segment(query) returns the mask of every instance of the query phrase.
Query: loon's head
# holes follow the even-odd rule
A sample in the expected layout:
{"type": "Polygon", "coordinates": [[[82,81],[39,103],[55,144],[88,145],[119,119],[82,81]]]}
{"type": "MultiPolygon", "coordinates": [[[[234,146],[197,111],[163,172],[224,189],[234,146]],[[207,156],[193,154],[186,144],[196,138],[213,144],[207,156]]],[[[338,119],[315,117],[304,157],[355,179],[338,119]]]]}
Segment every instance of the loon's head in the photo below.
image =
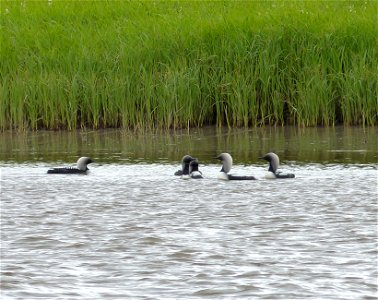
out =
{"type": "Polygon", "coordinates": [[[219,160],[222,162],[222,167],[221,172],[227,173],[230,172],[233,162],[232,156],[228,153],[222,153],[215,158],[219,160]]]}
{"type": "Polygon", "coordinates": [[[270,152],[265,155],[266,156],[260,157],[258,158],[263,159],[269,162],[269,167],[268,171],[274,173],[275,175],[279,165],[279,159],[278,155],[272,152],[270,152]]]}
{"type": "Polygon", "coordinates": [[[93,160],[87,157],[80,157],[77,162],[77,168],[80,170],[84,171],[88,170],[87,165],[95,161],[93,161],[93,160]]]}

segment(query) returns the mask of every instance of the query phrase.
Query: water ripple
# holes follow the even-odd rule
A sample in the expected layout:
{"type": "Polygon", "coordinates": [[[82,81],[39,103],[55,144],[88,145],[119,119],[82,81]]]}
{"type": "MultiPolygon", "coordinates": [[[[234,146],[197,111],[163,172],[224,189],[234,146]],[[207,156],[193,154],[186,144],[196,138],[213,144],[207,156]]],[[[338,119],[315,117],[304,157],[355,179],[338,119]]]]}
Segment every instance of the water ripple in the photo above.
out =
{"type": "MultiPolygon", "coordinates": [[[[45,165],[3,165],[1,180],[1,299],[256,299],[373,299],[377,297],[377,171],[370,166],[294,165],[289,166],[298,176],[293,180],[262,180],[251,182],[222,182],[215,179],[220,167],[211,165],[202,166],[206,179],[184,181],[172,175],[178,166],[153,164],[109,165],[93,168],[89,176],[47,176],[45,165]]],[[[262,179],[264,173],[260,166],[235,166],[234,174],[253,174],[262,179]]]]}

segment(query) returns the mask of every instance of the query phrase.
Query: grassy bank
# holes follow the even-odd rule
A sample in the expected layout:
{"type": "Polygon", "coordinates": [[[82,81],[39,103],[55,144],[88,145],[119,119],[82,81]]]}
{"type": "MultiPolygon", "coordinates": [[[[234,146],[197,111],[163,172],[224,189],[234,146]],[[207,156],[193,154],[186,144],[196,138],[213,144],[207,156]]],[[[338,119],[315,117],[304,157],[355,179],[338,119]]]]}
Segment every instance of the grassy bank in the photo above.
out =
{"type": "Polygon", "coordinates": [[[256,126],[264,124],[293,124],[301,126],[332,125],[342,123],[346,125],[376,125],[378,112],[377,93],[377,1],[278,2],[256,1],[234,2],[168,2],[104,1],[96,2],[74,1],[1,1],[0,88],[0,128],[60,129],[117,127],[132,128],[176,128],[211,124],[234,126],[256,126]]]}

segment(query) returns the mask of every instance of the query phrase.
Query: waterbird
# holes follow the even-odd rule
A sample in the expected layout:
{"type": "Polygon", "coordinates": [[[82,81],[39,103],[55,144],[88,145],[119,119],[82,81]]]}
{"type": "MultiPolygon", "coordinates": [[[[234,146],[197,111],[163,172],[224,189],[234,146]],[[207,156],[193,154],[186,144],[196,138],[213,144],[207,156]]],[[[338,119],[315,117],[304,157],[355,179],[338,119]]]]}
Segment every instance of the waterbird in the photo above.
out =
{"type": "Polygon", "coordinates": [[[52,168],[47,171],[48,174],[87,174],[88,169],[87,165],[95,161],[88,157],[80,157],[77,161],[77,167],[66,167],[52,168]]]}
{"type": "Polygon", "coordinates": [[[255,180],[257,179],[253,176],[239,176],[228,174],[230,171],[232,167],[233,161],[232,156],[228,153],[222,153],[215,158],[219,160],[222,162],[222,167],[220,172],[218,175],[218,179],[225,180],[255,180]]]}
{"type": "Polygon", "coordinates": [[[286,174],[283,173],[278,171],[277,170],[279,166],[279,159],[278,155],[272,152],[270,152],[261,157],[259,157],[259,159],[263,159],[269,162],[269,167],[268,172],[265,176],[265,178],[269,179],[284,178],[295,178],[295,175],[290,173],[286,174]]]}
{"type": "MultiPolygon", "coordinates": [[[[182,168],[181,179],[189,179],[191,178],[190,173],[190,164],[195,158],[189,155],[185,155],[182,160],[182,168]]],[[[177,173],[176,171],[175,175],[177,173]]]]}
{"type": "Polygon", "coordinates": [[[188,167],[188,171],[187,176],[189,173],[189,164],[193,159],[193,157],[189,155],[185,155],[185,157],[184,155],[181,161],[182,161],[182,166],[181,170],[177,170],[174,174],[176,176],[182,176],[184,172],[186,165],[186,163],[188,167]]]}
{"type": "Polygon", "coordinates": [[[197,159],[195,157],[189,164],[189,176],[194,179],[201,179],[203,178],[202,174],[203,173],[199,171],[199,164],[197,159]]]}

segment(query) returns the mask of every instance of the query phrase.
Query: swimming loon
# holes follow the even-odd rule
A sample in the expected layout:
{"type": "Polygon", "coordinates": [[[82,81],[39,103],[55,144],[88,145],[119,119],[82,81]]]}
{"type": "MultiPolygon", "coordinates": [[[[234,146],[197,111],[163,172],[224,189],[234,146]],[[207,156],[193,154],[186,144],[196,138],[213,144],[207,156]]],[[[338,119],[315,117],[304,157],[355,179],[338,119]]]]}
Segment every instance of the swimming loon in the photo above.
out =
{"type": "Polygon", "coordinates": [[[221,153],[220,155],[215,158],[218,159],[223,162],[222,163],[222,168],[219,174],[218,175],[218,179],[225,180],[255,180],[257,179],[253,176],[237,176],[229,174],[228,173],[230,172],[232,165],[233,161],[232,156],[228,153],[221,153]]]}
{"type": "Polygon", "coordinates": [[[201,173],[198,168],[198,160],[189,155],[185,155],[182,159],[182,169],[175,172],[174,175],[179,176],[183,179],[191,179],[189,178],[198,179],[203,178],[201,173]]]}
{"type": "Polygon", "coordinates": [[[52,168],[47,171],[48,174],[86,174],[89,169],[88,169],[87,165],[95,161],[87,157],[80,157],[77,162],[77,167],[66,167],[52,168]]]}
{"type": "MultiPolygon", "coordinates": [[[[176,176],[181,176],[183,175],[186,164],[188,164],[188,169],[189,167],[189,163],[193,160],[193,157],[189,155],[185,155],[182,159],[182,168],[181,170],[177,170],[174,174],[176,176]]],[[[189,169],[188,170],[188,175],[189,173],[189,169]]]]}
{"type": "MultiPolygon", "coordinates": [[[[190,164],[194,159],[193,157],[189,155],[185,155],[182,160],[182,168],[181,179],[189,179],[191,178],[190,173],[190,164]]],[[[176,171],[175,175],[177,173],[176,171]]]]}
{"type": "Polygon", "coordinates": [[[203,178],[202,174],[203,173],[199,171],[198,162],[198,161],[195,157],[189,164],[189,174],[191,178],[196,179],[201,179],[203,178]]]}
{"type": "Polygon", "coordinates": [[[263,159],[269,162],[269,165],[268,174],[266,174],[265,178],[269,179],[282,178],[295,178],[295,175],[293,174],[287,173],[289,174],[284,174],[280,172],[277,172],[277,171],[279,164],[279,159],[278,155],[272,152],[270,152],[265,155],[266,156],[260,157],[258,158],[263,159]]]}

